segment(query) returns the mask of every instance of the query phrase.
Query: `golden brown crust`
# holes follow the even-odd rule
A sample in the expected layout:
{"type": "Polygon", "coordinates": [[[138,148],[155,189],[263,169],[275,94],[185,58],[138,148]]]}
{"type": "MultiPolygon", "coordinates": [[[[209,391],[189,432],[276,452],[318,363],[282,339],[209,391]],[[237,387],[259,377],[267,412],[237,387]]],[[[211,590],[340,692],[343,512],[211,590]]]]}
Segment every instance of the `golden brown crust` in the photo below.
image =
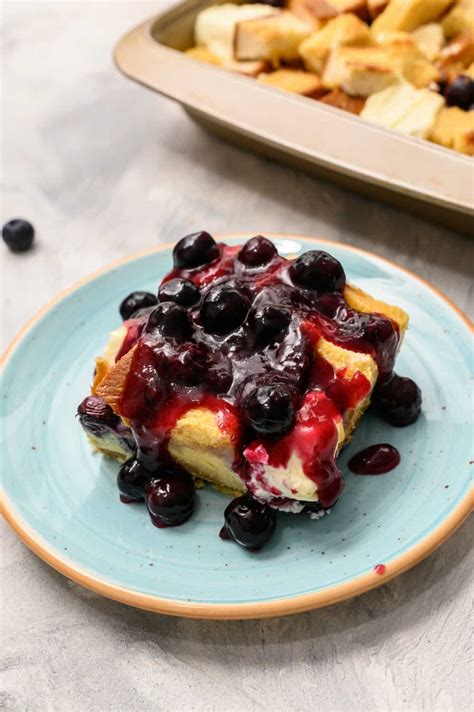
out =
{"type": "Polygon", "coordinates": [[[359,115],[365,106],[366,100],[364,97],[358,97],[350,96],[340,89],[336,89],[319,98],[321,102],[334,107],[347,111],[356,115],[359,115]]]}
{"type": "Polygon", "coordinates": [[[120,408],[120,403],[125,387],[126,382],[131,366],[136,346],[134,347],[114,365],[109,370],[99,385],[96,390],[96,394],[104,399],[117,415],[121,415],[120,408]]]}

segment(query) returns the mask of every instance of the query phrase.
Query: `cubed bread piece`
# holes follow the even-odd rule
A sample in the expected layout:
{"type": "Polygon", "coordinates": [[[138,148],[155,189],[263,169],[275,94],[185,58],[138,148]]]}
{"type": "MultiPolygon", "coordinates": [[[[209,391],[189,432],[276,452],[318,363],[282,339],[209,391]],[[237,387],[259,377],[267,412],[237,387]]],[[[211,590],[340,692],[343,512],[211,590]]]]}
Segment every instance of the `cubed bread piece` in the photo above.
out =
{"type": "Polygon", "coordinates": [[[465,76],[469,76],[472,79],[474,79],[474,63],[470,63],[472,64],[467,68],[465,69],[463,73],[465,76]]]}
{"type": "Polygon", "coordinates": [[[452,4],[453,0],[390,0],[386,8],[375,20],[372,26],[372,30],[374,35],[380,32],[391,31],[410,31],[422,25],[437,19],[452,4]]]}
{"type": "Polygon", "coordinates": [[[378,33],[377,38],[379,44],[385,48],[389,59],[389,63],[407,80],[413,84],[416,88],[423,88],[428,86],[439,78],[439,72],[426,57],[417,44],[414,37],[409,33],[400,31],[398,32],[388,32],[378,33]]]}
{"type": "Polygon", "coordinates": [[[270,86],[308,97],[316,97],[320,95],[323,90],[320,78],[314,74],[296,69],[283,68],[272,72],[260,74],[258,80],[270,86]]]}
{"type": "Polygon", "coordinates": [[[390,87],[368,98],[361,117],[405,134],[422,138],[428,138],[435,123],[437,115],[444,105],[444,99],[438,94],[426,89],[416,89],[408,83],[402,83],[396,86],[390,87]]]}
{"type": "Polygon", "coordinates": [[[436,120],[438,114],[444,105],[444,98],[437,93],[426,89],[416,90],[418,97],[410,109],[393,127],[396,130],[407,135],[425,139],[429,137],[436,120]]]}
{"type": "Polygon", "coordinates": [[[238,22],[253,18],[280,14],[281,10],[262,3],[238,5],[231,3],[226,3],[222,5],[212,6],[198,13],[195,24],[195,45],[205,47],[218,57],[224,60],[233,58],[233,47],[235,27],[238,22]]]}
{"type": "Polygon", "coordinates": [[[299,58],[298,47],[305,38],[311,34],[312,29],[311,25],[301,20],[290,12],[283,12],[278,15],[240,22],[236,26],[234,41],[234,55],[237,60],[267,60],[277,65],[282,61],[292,61],[299,58]]]}
{"type": "Polygon", "coordinates": [[[299,51],[307,69],[317,73],[321,73],[332,49],[337,46],[365,45],[370,44],[371,38],[368,26],[353,14],[343,14],[331,20],[320,30],[311,34],[300,46],[299,51]]]}
{"type": "Polygon", "coordinates": [[[287,9],[300,19],[312,26],[312,30],[315,31],[323,26],[323,21],[318,18],[312,9],[311,0],[289,0],[287,4],[287,9]]]}
{"type": "Polygon", "coordinates": [[[445,107],[439,113],[430,135],[430,140],[445,147],[450,148],[474,157],[474,111],[464,111],[457,107],[445,107]]]}
{"type": "Polygon", "coordinates": [[[474,0],[458,0],[456,3],[444,17],[441,22],[442,27],[445,37],[449,39],[461,33],[473,31],[474,17],[474,0]]]}
{"type": "Polygon", "coordinates": [[[193,59],[206,63],[216,65],[222,65],[223,60],[212,52],[207,48],[203,46],[198,46],[189,49],[185,51],[185,54],[193,59]]]}
{"type": "Polygon", "coordinates": [[[268,62],[262,60],[250,61],[244,61],[228,60],[223,63],[223,68],[246,76],[255,78],[263,72],[267,71],[271,68],[268,62]]]}
{"type": "Polygon", "coordinates": [[[389,0],[367,0],[367,5],[369,13],[371,20],[373,20],[377,17],[384,11],[388,4],[389,0]]]}
{"type": "Polygon", "coordinates": [[[328,20],[344,13],[352,13],[358,16],[366,22],[370,19],[367,3],[367,0],[306,0],[307,6],[316,17],[322,20],[328,20]]]}
{"type": "Polygon", "coordinates": [[[442,70],[451,65],[461,65],[467,68],[474,60],[474,31],[470,33],[463,33],[455,37],[440,51],[438,65],[442,70]]]}
{"type": "Polygon", "coordinates": [[[368,96],[379,91],[392,84],[399,81],[398,66],[391,61],[389,55],[383,48],[373,47],[362,48],[354,47],[339,47],[332,50],[324,71],[322,79],[324,86],[329,89],[340,88],[351,96],[368,96]]]}
{"type": "Polygon", "coordinates": [[[268,63],[264,61],[243,61],[241,62],[230,59],[223,59],[218,57],[205,47],[195,47],[190,49],[186,50],[185,54],[196,60],[222,67],[227,70],[232,71],[247,76],[255,78],[261,73],[269,69],[268,63]]]}
{"type": "Polygon", "coordinates": [[[444,36],[442,28],[439,23],[428,23],[411,32],[411,34],[415,41],[418,47],[424,54],[428,61],[432,62],[437,58],[444,43],[444,36]]]}
{"type": "Polygon", "coordinates": [[[359,115],[363,109],[366,101],[364,97],[354,97],[347,94],[343,91],[339,89],[335,89],[321,97],[320,100],[323,103],[357,115],[359,115]]]}

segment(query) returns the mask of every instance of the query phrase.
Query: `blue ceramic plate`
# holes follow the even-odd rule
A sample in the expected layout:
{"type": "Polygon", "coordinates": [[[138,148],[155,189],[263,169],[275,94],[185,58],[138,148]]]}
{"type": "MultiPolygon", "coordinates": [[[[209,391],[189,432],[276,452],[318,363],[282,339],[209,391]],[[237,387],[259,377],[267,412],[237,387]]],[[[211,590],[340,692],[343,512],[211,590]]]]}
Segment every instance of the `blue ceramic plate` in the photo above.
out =
{"type": "MultiPolygon", "coordinates": [[[[319,521],[282,514],[276,536],[264,550],[254,554],[218,537],[227,499],[210,488],[198,491],[195,516],[182,527],[160,530],[152,527],[144,506],[125,506],[119,502],[115,481],[118,464],[93,454],[75,418],[76,406],[89,390],[94,358],[103,348],[109,331],[119,325],[118,304],[132,289],[154,289],[171,264],[169,247],[115,264],[61,297],[35,318],[13,345],[6,358],[2,391],[3,508],[7,519],[24,541],[42,558],[70,578],[98,592],[129,604],[170,614],[217,618],[263,617],[294,612],[334,603],[374,587],[418,562],[454,531],[471,510],[469,462],[472,457],[469,400],[471,335],[468,323],[452,304],[420,279],[373,255],[339,244],[288,236],[273,236],[282,255],[321,247],[330,250],[343,264],[349,279],[373,295],[403,307],[412,319],[396,370],[417,380],[423,391],[424,411],[416,425],[403,429],[395,429],[367,414],[340,460],[346,480],[345,493],[331,514],[319,521]],[[364,446],[390,441],[402,454],[399,468],[381,477],[355,477],[346,470],[349,457],[364,446]],[[384,563],[384,575],[375,572],[376,565],[384,563]]],[[[234,245],[249,235],[221,237],[234,245]]]]}

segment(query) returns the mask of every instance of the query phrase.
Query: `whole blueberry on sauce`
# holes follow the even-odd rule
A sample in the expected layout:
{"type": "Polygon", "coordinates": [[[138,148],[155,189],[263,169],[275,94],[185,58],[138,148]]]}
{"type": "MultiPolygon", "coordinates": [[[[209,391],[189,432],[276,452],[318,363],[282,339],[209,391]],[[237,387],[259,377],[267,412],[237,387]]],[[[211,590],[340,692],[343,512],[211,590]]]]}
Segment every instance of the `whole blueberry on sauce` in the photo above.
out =
{"type": "Polygon", "coordinates": [[[176,245],[173,251],[173,260],[176,268],[188,270],[194,269],[213,261],[219,257],[219,249],[215,241],[209,233],[204,231],[200,231],[189,235],[181,239],[176,245]]]}
{"type": "Polygon", "coordinates": [[[233,500],[227,507],[224,514],[225,523],[220,535],[225,539],[232,539],[242,546],[249,549],[259,549],[272,538],[276,525],[276,513],[266,505],[258,502],[250,496],[246,494],[233,500]]]}

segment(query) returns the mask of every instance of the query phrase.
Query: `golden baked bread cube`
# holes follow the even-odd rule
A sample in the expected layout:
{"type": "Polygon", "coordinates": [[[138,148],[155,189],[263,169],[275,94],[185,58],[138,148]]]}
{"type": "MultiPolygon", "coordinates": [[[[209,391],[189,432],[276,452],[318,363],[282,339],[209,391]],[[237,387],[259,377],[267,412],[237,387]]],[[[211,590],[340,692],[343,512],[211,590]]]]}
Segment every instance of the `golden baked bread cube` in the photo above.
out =
{"type": "Polygon", "coordinates": [[[388,4],[389,0],[367,0],[367,5],[369,13],[371,20],[373,20],[377,17],[384,11],[388,4]]]}
{"type": "Polygon", "coordinates": [[[348,13],[337,17],[331,20],[320,30],[311,34],[300,46],[299,52],[307,69],[317,73],[321,73],[332,49],[337,46],[364,45],[370,44],[371,38],[368,25],[360,20],[356,15],[348,13]]]}
{"type": "Polygon", "coordinates": [[[449,12],[444,17],[441,22],[442,27],[445,37],[449,39],[461,33],[473,31],[474,21],[474,0],[458,0],[449,12]]]}
{"type": "Polygon", "coordinates": [[[431,141],[471,156],[474,156],[474,111],[464,111],[457,107],[445,107],[439,113],[429,137],[431,141]]]}
{"type": "Polygon", "coordinates": [[[317,17],[322,20],[328,20],[344,13],[352,13],[358,16],[367,22],[370,18],[367,0],[306,0],[306,4],[317,17]]]}
{"type": "Polygon", "coordinates": [[[223,63],[223,68],[249,77],[256,78],[261,73],[269,70],[270,66],[268,62],[263,60],[249,61],[244,61],[228,60],[223,63]]]}
{"type": "Polygon", "coordinates": [[[336,47],[331,53],[322,77],[323,85],[328,89],[340,88],[350,95],[368,96],[399,80],[398,67],[394,65],[385,49],[377,47],[336,47]]]}
{"type": "Polygon", "coordinates": [[[411,35],[415,41],[418,47],[423,53],[428,61],[433,62],[437,58],[444,43],[444,34],[441,25],[433,22],[421,26],[411,32],[411,35]]]}
{"type": "Polygon", "coordinates": [[[423,88],[428,86],[433,82],[437,80],[439,76],[438,70],[427,59],[425,55],[419,47],[411,33],[401,32],[389,32],[379,33],[377,36],[378,43],[386,49],[390,65],[417,88],[423,88]]]}
{"type": "Polygon", "coordinates": [[[318,18],[315,12],[314,12],[312,0],[288,0],[287,9],[300,19],[311,25],[314,32],[315,31],[323,26],[324,21],[318,18]]]}
{"type": "Polygon", "coordinates": [[[320,78],[314,74],[302,70],[287,68],[282,68],[272,72],[260,74],[258,80],[270,86],[308,97],[318,97],[323,91],[320,78]]]}
{"type": "Polygon", "coordinates": [[[471,65],[463,71],[463,74],[470,77],[472,79],[474,79],[474,63],[471,63],[471,65]]]}
{"type": "Polygon", "coordinates": [[[407,135],[423,138],[428,137],[434,125],[438,113],[444,105],[444,99],[438,93],[425,89],[416,89],[410,84],[405,81],[397,85],[389,87],[369,97],[361,114],[362,118],[398,131],[407,135]]]}
{"type": "Polygon", "coordinates": [[[280,14],[281,10],[262,3],[245,4],[239,5],[230,2],[219,5],[213,5],[198,13],[194,27],[195,43],[198,47],[205,47],[218,57],[224,60],[233,59],[233,45],[236,24],[241,21],[258,17],[280,14]]]}
{"type": "Polygon", "coordinates": [[[255,78],[261,73],[268,69],[268,63],[264,61],[238,61],[220,58],[204,47],[195,47],[185,51],[185,53],[192,58],[202,62],[215,65],[220,66],[229,71],[232,71],[247,76],[255,78]]]}
{"type": "Polygon", "coordinates": [[[277,15],[240,22],[236,25],[234,41],[234,55],[236,60],[267,60],[276,66],[282,61],[292,61],[299,58],[298,47],[305,38],[311,34],[312,26],[289,12],[283,12],[277,15]]]}
{"type": "Polygon", "coordinates": [[[372,27],[372,31],[374,35],[380,32],[393,31],[410,31],[422,25],[437,19],[452,4],[452,0],[390,0],[386,8],[374,21],[372,27]]]}
{"type": "Polygon", "coordinates": [[[357,115],[359,115],[363,109],[366,101],[364,97],[355,97],[351,96],[339,89],[335,89],[320,98],[320,102],[351,113],[357,115]]]}
{"type": "Polygon", "coordinates": [[[461,65],[467,68],[474,60],[474,33],[463,33],[453,38],[440,52],[438,66],[443,69],[450,65],[461,65]]]}
{"type": "Polygon", "coordinates": [[[186,50],[185,54],[193,59],[206,63],[216,65],[222,65],[223,62],[221,58],[220,58],[207,48],[203,46],[197,46],[186,50]]]}

